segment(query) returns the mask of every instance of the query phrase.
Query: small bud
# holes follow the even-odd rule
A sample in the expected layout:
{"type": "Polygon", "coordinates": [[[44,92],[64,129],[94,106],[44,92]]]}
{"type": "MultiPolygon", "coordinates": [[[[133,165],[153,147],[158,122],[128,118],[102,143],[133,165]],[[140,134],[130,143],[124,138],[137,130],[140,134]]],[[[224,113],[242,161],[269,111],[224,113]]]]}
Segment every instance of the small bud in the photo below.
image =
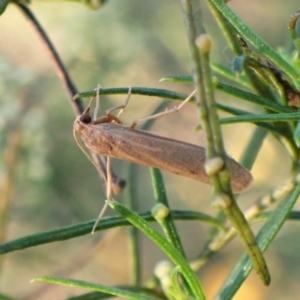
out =
{"type": "Polygon", "coordinates": [[[206,160],[205,163],[205,169],[206,173],[208,176],[212,176],[218,174],[223,168],[224,164],[224,160],[221,157],[217,156],[219,157],[214,157],[206,160]]]}
{"type": "Polygon", "coordinates": [[[207,34],[202,34],[196,38],[195,43],[200,50],[204,53],[206,53],[210,51],[212,44],[212,42],[210,36],[207,34]]]}
{"type": "Polygon", "coordinates": [[[163,260],[156,264],[155,268],[154,269],[154,273],[156,277],[161,278],[167,276],[169,277],[172,270],[173,266],[170,262],[171,261],[163,260]]]}
{"type": "MultiPolygon", "coordinates": [[[[286,195],[287,191],[290,191],[294,189],[295,187],[295,183],[291,181],[289,181],[276,188],[276,190],[272,193],[272,197],[276,199],[281,199],[286,195]]],[[[299,175],[295,177],[297,182],[299,179],[299,175]]]]}
{"type": "Polygon", "coordinates": [[[163,221],[169,214],[169,208],[164,205],[160,203],[159,203],[155,205],[151,211],[152,216],[159,222],[163,221]]]}
{"type": "Polygon", "coordinates": [[[215,195],[213,200],[212,205],[215,209],[219,210],[221,209],[225,209],[229,208],[232,203],[232,201],[229,195],[223,193],[219,193],[215,195]]]}
{"type": "Polygon", "coordinates": [[[170,275],[173,265],[168,261],[165,260],[160,262],[155,266],[154,271],[155,276],[159,279],[164,290],[167,291],[171,288],[172,288],[172,281],[170,275]]]}

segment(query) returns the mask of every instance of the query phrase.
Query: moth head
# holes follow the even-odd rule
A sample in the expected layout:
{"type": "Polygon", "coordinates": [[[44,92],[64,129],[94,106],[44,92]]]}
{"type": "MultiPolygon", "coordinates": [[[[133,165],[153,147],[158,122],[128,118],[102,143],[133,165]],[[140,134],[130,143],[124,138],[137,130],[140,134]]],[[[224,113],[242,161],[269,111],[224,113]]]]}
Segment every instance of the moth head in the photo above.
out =
{"type": "Polygon", "coordinates": [[[73,127],[74,131],[74,132],[78,132],[80,134],[87,126],[88,125],[92,122],[92,118],[91,117],[88,113],[84,112],[83,114],[79,116],[75,119],[73,127]]]}
{"type": "Polygon", "coordinates": [[[84,123],[85,124],[90,124],[92,122],[92,118],[91,117],[88,113],[86,113],[82,114],[79,118],[80,122],[84,123]]]}

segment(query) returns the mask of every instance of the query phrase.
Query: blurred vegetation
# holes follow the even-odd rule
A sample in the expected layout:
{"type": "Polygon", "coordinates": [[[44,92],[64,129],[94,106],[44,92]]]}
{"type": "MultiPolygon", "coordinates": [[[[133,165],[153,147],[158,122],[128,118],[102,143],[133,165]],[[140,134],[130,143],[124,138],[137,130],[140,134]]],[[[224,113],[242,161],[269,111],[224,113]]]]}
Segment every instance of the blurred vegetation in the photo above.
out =
{"type": "MultiPolygon", "coordinates": [[[[73,139],[72,127],[75,116],[68,102],[68,97],[40,40],[15,3],[10,3],[0,18],[0,96],[1,199],[1,244],[22,237],[94,219],[103,205],[105,192],[96,170],[81,152],[73,139]]],[[[130,86],[164,88],[183,93],[191,92],[191,84],[159,82],[160,78],[191,73],[190,55],[179,1],[109,0],[97,10],[90,10],[86,6],[70,1],[34,1],[28,5],[49,36],[65,64],[70,75],[79,91],[91,91],[100,83],[102,87],[126,87],[130,86]]],[[[124,227],[99,232],[92,237],[89,233],[77,238],[14,252],[1,256],[0,300],[7,294],[14,299],[65,299],[71,296],[83,294],[81,289],[38,283],[29,284],[30,280],[39,276],[57,276],[95,282],[107,285],[129,285],[132,276],[130,248],[124,227]]],[[[299,247],[296,222],[287,222],[268,250],[266,256],[272,276],[271,286],[265,289],[253,273],[245,282],[234,299],[291,299],[300,292],[296,279],[300,276],[299,261],[299,247]]],[[[234,0],[228,3],[238,16],[275,49],[284,48],[288,56],[292,54],[293,46],[287,28],[288,19],[298,8],[296,0],[278,2],[257,0],[248,5],[234,0]]],[[[265,140],[252,172],[255,179],[253,187],[240,197],[239,203],[242,208],[247,207],[263,194],[267,193],[288,177],[291,163],[288,153],[274,137],[269,135],[265,140]]],[[[166,190],[172,209],[196,210],[215,216],[215,211],[211,206],[211,187],[177,176],[164,173],[166,190]]],[[[235,239],[198,272],[208,299],[212,299],[244,250],[239,240],[235,239]]],[[[192,131],[199,123],[194,107],[191,105],[178,114],[158,120],[150,131],[169,137],[204,145],[203,135],[192,131]]],[[[125,202],[132,185],[139,201],[139,211],[149,211],[155,203],[148,169],[134,166],[135,182],[129,182],[124,194],[116,196],[116,200],[125,202]]],[[[233,57],[210,11],[203,2],[203,16],[207,31],[212,36],[213,42],[211,61],[221,63],[229,67],[233,57]]],[[[206,241],[202,238],[210,231],[207,225],[191,226],[192,222],[178,222],[179,232],[189,261],[195,259],[206,241]]],[[[225,143],[228,151],[236,160],[241,156],[255,127],[251,124],[224,125],[225,143]]],[[[130,124],[134,119],[149,115],[161,102],[161,98],[145,97],[134,95],[127,110],[122,116],[123,123],[130,124]]],[[[147,238],[141,237],[142,271],[143,283],[153,276],[154,265],[165,256],[147,238]]],[[[255,107],[217,92],[217,101],[243,109],[259,110],[255,107]]],[[[130,168],[129,163],[113,160],[114,171],[128,182],[130,168]]],[[[102,97],[101,111],[123,102],[125,95],[102,97]]],[[[115,215],[110,209],[107,215],[115,215]]]]}

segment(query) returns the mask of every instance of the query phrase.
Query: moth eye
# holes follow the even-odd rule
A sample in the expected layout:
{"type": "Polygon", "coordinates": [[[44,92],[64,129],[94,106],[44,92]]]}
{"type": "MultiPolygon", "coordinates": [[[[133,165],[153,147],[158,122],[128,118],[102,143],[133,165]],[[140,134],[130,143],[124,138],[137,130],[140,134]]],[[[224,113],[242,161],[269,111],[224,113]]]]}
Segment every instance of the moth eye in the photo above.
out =
{"type": "Polygon", "coordinates": [[[83,123],[88,124],[92,122],[92,120],[91,116],[85,114],[80,117],[80,121],[83,123]]]}

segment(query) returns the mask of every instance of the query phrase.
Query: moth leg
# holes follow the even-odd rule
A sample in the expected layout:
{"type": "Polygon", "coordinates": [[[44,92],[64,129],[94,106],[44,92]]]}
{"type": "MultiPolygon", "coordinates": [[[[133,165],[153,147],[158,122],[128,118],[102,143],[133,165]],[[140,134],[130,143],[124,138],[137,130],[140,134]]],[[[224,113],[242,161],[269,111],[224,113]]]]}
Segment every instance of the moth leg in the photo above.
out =
{"type": "MultiPolygon", "coordinates": [[[[111,108],[105,112],[105,116],[98,118],[96,118],[97,113],[96,112],[99,108],[99,104],[96,104],[95,112],[94,115],[94,119],[92,122],[93,126],[94,125],[102,123],[106,123],[115,122],[119,124],[122,124],[122,122],[119,118],[119,117],[124,111],[130,99],[131,93],[131,87],[129,87],[128,95],[124,104],[111,108]],[[115,110],[120,110],[116,117],[113,113],[111,112],[115,110]]],[[[100,92],[101,86],[100,88],[99,84],[97,88],[96,103],[99,103],[100,96],[100,92]]],[[[92,99],[89,106],[89,108],[91,104],[94,99],[92,99]]],[[[88,112],[89,114],[89,109],[88,112]]]]}
{"type": "Polygon", "coordinates": [[[127,99],[126,97],[125,103],[124,103],[122,108],[120,110],[117,116],[117,117],[121,117],[120,116],[125,110],[126,106],[127,106],[130,99],[131,95],[132,88],[130,86],[128,89],[127,99]]]}
{"type": "Polygon", "coordinates": [[[106,189],[106,198],[107,198],[104,205],[99,214],[99,215],[96,220],[92,230],[92,233],[93,235],[98,225],[105,213],[109,205],[109,203],[112,199],[113,201],[113,192],[112,183],[113,185],[112,178],[111,161],[110,157],[107,157],[107,164],[106,169],[107,167],[106,174],[107,172],[106,189]]]}
{"type": "Polygon", "coordinates": [[[119,117],[125,110],[126,106],[127,106],[131,96],[131,87],[129,87],[127,97],[124,104],[117,106],[114,107],[110,109],[105,112],[106,116],[113,119],[113,120],[118,119],[119,121],[118,123],[122,123],[121,122],[119,119],[119,117]],[[112,114],[112,111],[117,110],[119,109],[120,110],[116,116],[112,114]]]}
{"type": "Polygon", "coordinates": [[[195,95],[196,91],[196,90],[192,92],[179,106],[175,106],[174,108],[158,113],[150,116],[138,119],[137,119],[132,123],[131,128],[133,128],[134,129],[139,123],[153,119],[155,119],[162,116],[176,112],[178,112],[191,98],[195,95]]]}
{"type": "MultiPolygon", "coordinates": [[[[125,102],[125,106],[123,105],[119,105],[121,106],[114,107],[106,111],[105,116],[99,118],[97,117],[99,109],[100,109],[100,93],[101,87],[99,84],[96,89],[96,105],[95,105],[93,121],[90,123],[94,125],[102,123],[108,123],[113,122],[113,121],[117,123],[122,124],[122,123],[118,117],[120,113],[116,116],[112,114],[111,115],[111,111],[118,109],[120,109],[124,110],[124,109],[128,102],[128,99],[126,103],[125,102]]],[[[92,98],[89,105],[87,111],[86,109],[85,114],[89,114],[90,108],[94,99],[95,98],[92,98]]]]}
{"type": "MultiPolygon", "coordinates": [[[[106,186],[107,182],[107,161],[106,157],[92,153],[92,152],[88,153],[87,149],[84,147],[82,145],[79,141],[75,131],[73,131],[75,140],[80,148],[88,158],[94,165],[98,171],[102,180],[106,186]]],[[[96,118],[97,112],[99,109],[100,97],[100,93],[101,87],[99,84],[96,89],[96,96],[97,97],[92,97],[87,107],[84,111],[78,118],[85,124],[95,124],[99,123],[112,122],[111,118],[105,116],[94,121],[92,119],[90,115],[91,105],[92,107],[93,102],[96,98],[96,104],[94,116],[94,120],[96,118]]],[[[114,194],[118,194],[122,192],[126,185],[126,181],[119,177],[111,170],[110,174],[111,182],[111,188],[114,194]]],[[[116,118],[116,122],[119,120],[116,118]]],[[[98,224],[100,222],[97,220],[98,224]]],[[[94,231],[96,227],[92,230],[94,231]]]]}
{"type": "Polygon", "coordinates": [[[100,93],[101,87],[98,83],[96,90],[96,103],[94,111],[94,115],[93,119],[94,121],[97,120],[97,116],[100,109],[100,93]]]}
{"type": "Polygon", "coordinates": [[[99,105],[100,97],[99,95],[101,87],[98,84],[96,91],[96,96],[97,97],[92,97],[87,107],[84,111],[79,117],[82,123],[89,124],[93,122],[94,119],[95,120],[98,118],[96,117],[99,109],[99,105]],[[96,98],[96,105],[94,111],[94,117],[93,119],[90,117],[90,113],[91,107],[95,99],[96,98]]]}
{"type": "Polygon", "coordinates": [[[105,116],[101,117],[96,120],[92,121],[91,124],[94,125],[102,123],[110,123],[114,121],[115,122],[119,124],[122,124],[121,120],[117,117],[112,114],[108,116],[105,116]]]}

